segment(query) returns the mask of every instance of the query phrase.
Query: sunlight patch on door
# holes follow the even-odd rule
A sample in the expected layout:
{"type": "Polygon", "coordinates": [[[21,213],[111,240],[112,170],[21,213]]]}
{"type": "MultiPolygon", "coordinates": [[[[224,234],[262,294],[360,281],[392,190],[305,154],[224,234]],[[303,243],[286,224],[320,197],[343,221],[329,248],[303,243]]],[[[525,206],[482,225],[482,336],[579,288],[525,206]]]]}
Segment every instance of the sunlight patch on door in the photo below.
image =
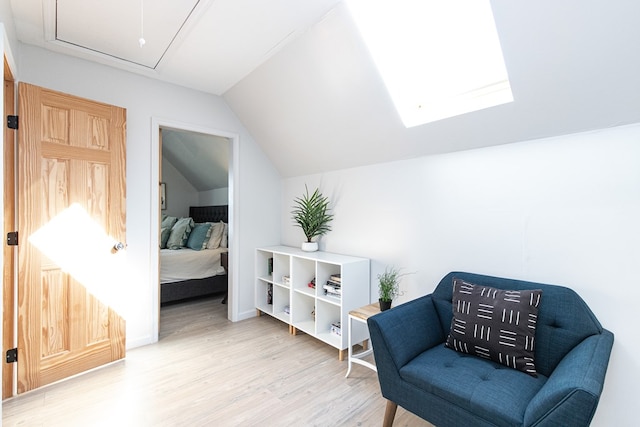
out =
{"type": "Polygon", "coordinates": [[[36,247],[52,263],[64,272],[68,274],[81,284],[96,298],[119,313],[124,313],[125,309],[122,295],[127,295],[123,287],[125,282],[124,277],[126,254],[125,249],[114,253],[113,248],[119,242],[106,233],[102,226],[92,219],[82,206],[78,204],[73,204],[61,212],[45,225],[28,237],[28,241],[36,247]]]}
{"type": "Polygon", "coordinates": [[[353,18],[368,48],[399,114],[406,127],[411,127],[478,110],[511,102],[513,98],[491,7],[489,0],[416,1],[410,0],[381,1],[377,0],[347,0],[353,18]]]}

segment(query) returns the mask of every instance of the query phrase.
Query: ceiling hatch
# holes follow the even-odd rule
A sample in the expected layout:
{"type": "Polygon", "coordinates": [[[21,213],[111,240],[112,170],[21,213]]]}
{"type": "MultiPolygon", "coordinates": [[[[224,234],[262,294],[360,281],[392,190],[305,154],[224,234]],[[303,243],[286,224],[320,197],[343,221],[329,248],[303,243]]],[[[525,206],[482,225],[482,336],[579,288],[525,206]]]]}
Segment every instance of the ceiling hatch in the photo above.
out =
{"type": "Polygon", "coordinates": [[[55,41],[88,50],[95,54],[102,55],[152,69],[156,68],[194,11],[200,0],[57,0],[55,19],[55,41]],[[138,41],[143,37],[145,42],[142,47],[138,41]]]}

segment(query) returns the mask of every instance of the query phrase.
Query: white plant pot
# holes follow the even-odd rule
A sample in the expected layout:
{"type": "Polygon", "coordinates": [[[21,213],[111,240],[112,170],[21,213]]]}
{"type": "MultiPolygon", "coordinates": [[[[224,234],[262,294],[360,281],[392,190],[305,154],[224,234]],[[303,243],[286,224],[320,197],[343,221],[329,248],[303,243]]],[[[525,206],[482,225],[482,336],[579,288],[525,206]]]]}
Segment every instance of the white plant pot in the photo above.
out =
{"type": "Polygon", "coordinates": [[[318,250],[318,243],[316,242],[303,242],[301,248],[303,251],[308,252],[314,252],[318,250]]]}

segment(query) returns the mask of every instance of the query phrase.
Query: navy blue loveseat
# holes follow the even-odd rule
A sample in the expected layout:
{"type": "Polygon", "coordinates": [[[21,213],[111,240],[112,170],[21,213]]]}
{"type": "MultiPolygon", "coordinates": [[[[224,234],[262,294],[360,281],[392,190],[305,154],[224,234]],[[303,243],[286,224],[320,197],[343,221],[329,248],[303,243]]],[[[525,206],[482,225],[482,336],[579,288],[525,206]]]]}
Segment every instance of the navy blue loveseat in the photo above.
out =
{"type": "Polygon", "coordinates": [[[370,317],[368,322],[382,394],[388,401],[383,425],[392,426],[397,404],[439,427],[452,426],[587,426],[593,417],[602,389],[613,341],[613,334],[603,328],[585,302],[573,290],[563,287],[453,271],[443,278],[433,293],[370,317]],[[537,320],[535,353],[536,377],[483,358],[458,352],[445,346],[452,319],[452,284],[454,277],[483,286],[512,290],[541,289],[542,293],[537,320]]]}

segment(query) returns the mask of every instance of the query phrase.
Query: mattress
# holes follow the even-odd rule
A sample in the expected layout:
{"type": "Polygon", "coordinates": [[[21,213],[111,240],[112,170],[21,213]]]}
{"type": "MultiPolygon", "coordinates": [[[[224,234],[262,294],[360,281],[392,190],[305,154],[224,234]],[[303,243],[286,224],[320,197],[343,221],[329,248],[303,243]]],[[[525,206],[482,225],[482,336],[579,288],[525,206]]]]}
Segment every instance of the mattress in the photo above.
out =
{"type": "Polygon", "coordinates": [[[213,276],[225,274],[225,270],[221,265],[221,252],[228,252],[228,248],[208,249],[198,251],[186,248],[176,250],[160,249],[160,283],[168,283],[182,281],[192,279],[200,279],[213,276]]]}

